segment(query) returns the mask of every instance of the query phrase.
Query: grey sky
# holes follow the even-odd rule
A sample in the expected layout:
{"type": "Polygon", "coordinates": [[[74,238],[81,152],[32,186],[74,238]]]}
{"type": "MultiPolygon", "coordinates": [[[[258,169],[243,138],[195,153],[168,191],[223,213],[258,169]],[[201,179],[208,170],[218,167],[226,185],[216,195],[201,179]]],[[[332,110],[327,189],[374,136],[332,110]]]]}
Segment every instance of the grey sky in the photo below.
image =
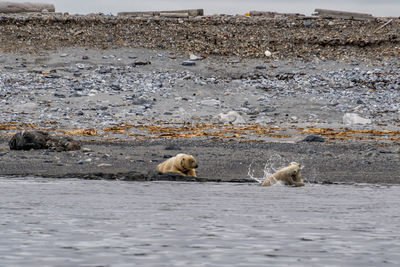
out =
{"type": "Polygon", "coordinates": [[[222,13],[231,14],[243,14],[251,10],[273,11],[284,12],[294,12],[303,13],[309,15],[313,12],[315,8],[322,8],[349,11],[368,13],[378,16],[400,16],[400,0],[304,0],[300,1],[296,0],[202,0],[143,0],[139,1],[125,0],[27,0],[8,0],[14,2],[36,2],[53,3],[57,11],[64,12],[84,14],[95,12],[111,13],[115,14],[120,11],[166,10],[196,8],[203,8],[206,14],[222,13]]]}

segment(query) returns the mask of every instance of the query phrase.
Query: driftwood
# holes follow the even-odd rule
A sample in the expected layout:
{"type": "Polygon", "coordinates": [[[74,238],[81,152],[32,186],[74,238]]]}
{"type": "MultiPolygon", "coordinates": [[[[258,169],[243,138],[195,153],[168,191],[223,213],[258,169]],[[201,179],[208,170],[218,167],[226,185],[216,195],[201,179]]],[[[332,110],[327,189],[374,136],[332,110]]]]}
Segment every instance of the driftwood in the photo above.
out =
{"type": "Polygon", "coordinates": [[[379,27],[374,31],[374,33],[382,29],[388,25],[394,20],[392,19],[391,19],[379,27]]]}
{"type": "Polygon", "coordinates": [[[305,17],[305,15],[304,14],[296,13],[282,13],[267,11],[250,11],[249,14],[251,16],[258,16],[274,18],[279,17],[305,17]]]}
{"type": "Polygon", "coordinates": [[[170,13],[169,17],[176,17],[197,16],[203,16],[204,14],[204,10],[202,9],[188,9],[190,10],[185,10],[165,11],[154,11],[134,12],[120,12],[119,11],[118,16],[131,16],[135,17],[142,16],[162,16],[168,16],[170,13]],[[184,15],[179,15],[179,14],[183,14],[184,15]]]}
{"type": "Polygon", "coordinates": [[[9,2],[0,2],[0,13],[16,13],[37,12],[44,12],[42,11],[46,10],[49,12],[55,12],[55,8],[53,4],[37,3],[31,3],[27,2],[23,3],[9,2]]]}
{"type": "Polygon", "coordinates": [[[315,11],[314,15],[316,15],[323,18],[340,18],[345,19],[364,20],[371,20],[375,18],[370,14],[352,12],[340,11],[321,9],[315,9],[315,11]]]}
{"type": "Polygon", "coordinates": [[[187,13],[160,13],[160,15],[158,16],[163,17],[178,18],[185,18],[189,17],[189,14],[187,13]]]}

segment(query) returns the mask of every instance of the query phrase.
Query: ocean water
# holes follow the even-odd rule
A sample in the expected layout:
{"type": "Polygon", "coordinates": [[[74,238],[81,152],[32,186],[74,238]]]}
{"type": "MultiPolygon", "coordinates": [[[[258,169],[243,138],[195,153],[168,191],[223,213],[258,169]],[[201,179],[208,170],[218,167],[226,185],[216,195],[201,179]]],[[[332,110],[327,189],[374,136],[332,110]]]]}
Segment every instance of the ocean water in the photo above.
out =
{"type": "Polygon", "coordinates": [[[131,182],[96,180],[25,178],[1,177],[0,182],[0,266],[399,266],[400,262],[400,185],[307,185],[301,188],[294,188],[281,185],[264,187],[253,184],[156,182],[131,182]]]}
{"type": "MultiPolygon", "coordinates": [[[[328,0],[305,0],[301,1],[291,0],[270,1],[266,0],[222,0],[218,1],[210,0],[153,0],[141,1],[119,0],[88,0],[84,1],[76,0],[54,0],[50,1],[36,0],[30,0],[29,2],[45,2],[54,4],[57,12],[68,12],[72,14],[84,14],[96,12],[102,12],[106,14],[116,14],[121,11],[140,11],[169,10],[203,8],[206,14],[243,14],[251,10],[304,13],[302,14],[311,15],[316,8],[320,8],[349,11],[368,13],[377,16],[400,16],[400,1],[396,0],[338,0],[334,1],[328,0]]],[[[13,0],[13,2],[27,2],[26,0],[13,0]]]]}

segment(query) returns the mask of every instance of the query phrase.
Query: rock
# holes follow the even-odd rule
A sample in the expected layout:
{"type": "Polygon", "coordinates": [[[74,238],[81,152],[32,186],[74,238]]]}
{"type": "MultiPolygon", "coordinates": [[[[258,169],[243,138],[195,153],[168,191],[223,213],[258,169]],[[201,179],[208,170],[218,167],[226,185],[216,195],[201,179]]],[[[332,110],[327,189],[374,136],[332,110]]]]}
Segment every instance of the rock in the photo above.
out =
{"type": "Polygon", "coordinates": [[[306,136],[303,140],[305,142],[325,142],[324,138],[320,136],[314,135],[310,135],[306,136]]]}
{"type": "Polygon", "coordinates": [[[221,104],[220,100],[212,99],[208,100],[202,100],[200,103],[201,105],[206,106],[219,106],[221,104]]]}
{"type": "Polygon", "coordinates": [[[231,111],[226,114],[222,113],[221,113],[218,115],[220,122],[225,123],[229,123],[235,125],[239,124],[243,124],[247,122],[243,119],[243,118],[238,112],[234,111],[231,111]]]}
{"type": "Polygon", "coordinates": [[[172,144],[167,146],[163,149],[168,150],[181,150],[181,148],[179,146],[172,144]]]}
{"type": "Polygon", "coordinates": [[[272,55],[272,53],[268,50],[267,49],[264,53],[266,57],[271,57],[272,55]]]}
{"type": "Polygon", "coordinates": [[[138,66],[149,65],[152,63],[149,61],[134,61],[136,62],[132,63],[133,66],[138,66]]]}
{"type": "Polygon", "coordinates": [[[11,150],[19,150],[42,149],[53,149],[57,151],[65,151],[80,150],[80,143],[72,138],[65,136],[50,135],[49,133],[42,131],[22,131],[14,135],[9,142],[9,146],[11,150]]]}
{"type": "Polygon", "coordinates": [[[363,125],[368,124],[370,124],[372,121],[369,119],[362,118],[362,117],[355,113],[346,113],[343,117],[343,123],[347,125],[359,124],[363,125]]]}
{"type": "Polygon", "coordinates": [[[104,163],[100,163],[102,164],[98,164],[97,167],[112,167],[112,164],[104,163]]]}
{"type": "Polygon", "coordinates": [[[254,67],[258,70],[264,70],[267,68],[264,66],[261,65],[254,67]]]}
{"type": "Polygon", "coordinates": [[[193,61],[189,60],[185,61],[183,61],[182,64],[184,66],[194,66],[197,64],[193,61]]]}
{"type": "Polygon", "coordinates": [[[190,54],[190,60],[192,61],[203,60],[203,57],[194,55],[195,54],[190,54]]]}

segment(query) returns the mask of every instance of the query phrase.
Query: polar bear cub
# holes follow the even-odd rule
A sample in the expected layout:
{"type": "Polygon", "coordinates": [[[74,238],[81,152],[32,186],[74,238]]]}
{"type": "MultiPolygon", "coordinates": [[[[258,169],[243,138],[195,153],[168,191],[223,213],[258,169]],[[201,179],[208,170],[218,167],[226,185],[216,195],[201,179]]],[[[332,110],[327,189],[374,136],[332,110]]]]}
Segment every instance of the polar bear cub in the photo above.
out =
{"type": "Polygon", "coordinates": [[[301,168],[301,164],[300,164],[296,162],[291,162],[288,166],[281,169],[276,172],[264,180],[261,185],[264,186],[269,186],[274,184],[278,181],[282,181],[286,184],[288,185],[292,185],[297,187],[301,186],[305,186],[300,172],[301,168]]]}
{"type": "Polygon", "coordinates": [[[172,157],[161,163],[157,166],[157,170],[163,173],[168,172],[173,172],[178,173],[185,176],[192,176],[196,177],[196,176],[195,168],[199,167],[194,157],[191,155],[180,153],[173,157],[172,157]]]}

